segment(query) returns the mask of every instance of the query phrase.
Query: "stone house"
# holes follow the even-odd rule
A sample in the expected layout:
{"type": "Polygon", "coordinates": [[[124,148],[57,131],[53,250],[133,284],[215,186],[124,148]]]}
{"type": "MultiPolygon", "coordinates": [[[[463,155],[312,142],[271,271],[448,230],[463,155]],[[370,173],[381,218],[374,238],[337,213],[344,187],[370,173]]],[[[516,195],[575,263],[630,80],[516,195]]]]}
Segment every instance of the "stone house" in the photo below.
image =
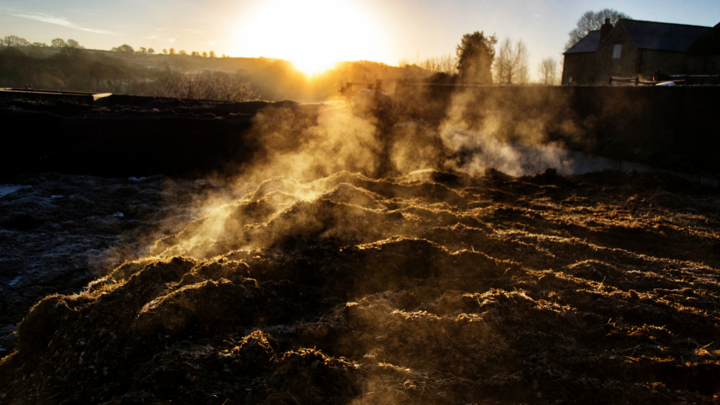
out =
{"type": "Polygon", "coordinates": [[[610,77],[638,77],[642,80],[652,80],[655,71],[665,74],[720,74],[720,24],[710,27],[621,19],[614,27],[607,19],[600,30],[591,32],[564,53],[562,84],[608,84],[610,77]]]}

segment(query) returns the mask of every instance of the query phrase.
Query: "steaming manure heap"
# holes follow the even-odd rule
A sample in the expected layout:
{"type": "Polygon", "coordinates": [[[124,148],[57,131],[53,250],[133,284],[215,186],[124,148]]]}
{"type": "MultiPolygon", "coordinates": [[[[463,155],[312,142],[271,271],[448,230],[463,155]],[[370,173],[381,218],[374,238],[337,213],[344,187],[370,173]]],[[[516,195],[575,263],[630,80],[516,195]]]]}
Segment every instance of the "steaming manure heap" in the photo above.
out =
{"type": "Polygon", "coordinates": [[[190,224],[179,233],[156,240],[150,257],[126,262],[90,284],[81,294],[48,296],[36,304],[18,328],[18,350],[0,362],[0,403],[101,404],[372,403],[708,403],[720,388],[720,331],[719,327],[720,201],[717,192],[677,179],[646,174],[611,172],[562,177],[549,170],[536,176],[512,177],[488,168],[483,177],[423,170],[398,178],[374,179],[345,172],[304,184],[281,178],[266,180],[254,192],[190,224]]]}

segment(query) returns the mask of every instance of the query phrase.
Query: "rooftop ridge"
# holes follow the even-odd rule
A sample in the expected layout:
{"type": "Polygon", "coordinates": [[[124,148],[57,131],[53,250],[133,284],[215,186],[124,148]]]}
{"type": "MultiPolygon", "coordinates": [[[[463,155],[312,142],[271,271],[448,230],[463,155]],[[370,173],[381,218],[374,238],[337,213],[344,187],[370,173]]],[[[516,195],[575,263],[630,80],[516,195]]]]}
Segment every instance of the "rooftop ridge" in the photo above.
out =
{"type": "Polygon", "coordinates": [[[690,27],[707,28],[714,28],[710,26],[705,26],[689,24],[673,23],[664,22],[650,21],[645,20],[627,19],[619,19],[618,22],[625,21],[636,22],[652,24],[671,25],[684,26],[690,27]]]}

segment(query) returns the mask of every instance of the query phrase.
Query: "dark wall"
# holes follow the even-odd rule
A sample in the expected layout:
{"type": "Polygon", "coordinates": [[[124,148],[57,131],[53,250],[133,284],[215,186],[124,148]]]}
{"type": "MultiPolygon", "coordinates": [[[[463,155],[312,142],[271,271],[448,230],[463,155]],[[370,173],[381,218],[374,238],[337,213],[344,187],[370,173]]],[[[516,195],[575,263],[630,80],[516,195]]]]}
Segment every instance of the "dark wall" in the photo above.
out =
{"type": "Polygon", "coordinates": [[[590,52],[586,53],[565,54],[562,77],[562,84],[592,84],[597,82],[597,74],[596,70],[597,64],[597,58],[595,52],[590,52]]]}
{"type": "MultiPolygon", "coordinates": [[[[709,75],[716,74],[720,74],[720,54],[714,55],[711,54],[707,55],[693,55],[690,65],[693,72],[699,72],[699,74],[705,74],[709,75]]],[[[718,50],[716,52],[720,52],[720,46],[718,46],[718,50]]]]}
{"type": "Polygon", "coordinates": [[[610,76],[625,77],[630,77],[638,73],[640,50],[637,49],[621,24],[617,29],[613,30],[610,35],[596,51],[596,69],[597,75],[595,79],[596,83],[606,84],[610,76]],[[613,58],[614,45],[622,45],[620,58],[613,58]]]}
{"type": "Polygon", "coordinates": [[[20,111],[1,111],[0,116],[5,124],[14,129],[4,135],[0,143],[2,147],[1,177],[27,172],[38,173],[51,171],[74,174],[89,174],[110,177],[146,176],[154,174],[180,175],[195,170],[208,172],[223,169],[223,165],[232,160],[242,161],[247,154],[242,133],[250,127],[249,117],[221,120],[201,117],[145,116],[131,116],[125,115],[86,117],[64,117],[48,113],[20,111]]]}
{"type": "Polygon", "coordinates": [[[298,114],[306,113],[312,116],[314,111],[312,106],[304,108],[291,102],[268,103],[256,102],[223,104],[191,105],[181,100],[175,100],[171,103],[160,100],[143,107],[121,105],[110,108],[95,107],[64,101],[49,103],[16,100],[11,102],[0,102],[0,119],[7,130],[0,137],[0,178],[9,178],[22,173],[55,172],[113,177],[146,176],[156,174],[175,175],[193,175],[197,173],[226,172],[242,165],[256,154],[258,149],[254,139],[247,135],[254,117],[258,112],[274,108],[290,108],[298,114]]]}
{"type": "Polygon", "coordinates": [[[716,158],[720,150],[720,87],[704,86],[647,87],[643,86],[487,86],[465,87],[435,86],[413,86],[405,85],[396,91],[398,113],[441,125],[451,119],[462,122],[468,128],[496,137],[534,142],[560,142],[571,148],[660,166],[685,165],[689,164],[699,169],[720,173],[720,164],[716,158]]]}
{"type": "Polygon", "coordinates": [[[640,50],[638,53],[637,65],[638,63],[638,73],[645,78],[651,81],[654,70],[657,70],[664,74],[703,74],[702,64],[693,63],[694,58],[685,53],[657,51],[653,50],[640,50]]]}

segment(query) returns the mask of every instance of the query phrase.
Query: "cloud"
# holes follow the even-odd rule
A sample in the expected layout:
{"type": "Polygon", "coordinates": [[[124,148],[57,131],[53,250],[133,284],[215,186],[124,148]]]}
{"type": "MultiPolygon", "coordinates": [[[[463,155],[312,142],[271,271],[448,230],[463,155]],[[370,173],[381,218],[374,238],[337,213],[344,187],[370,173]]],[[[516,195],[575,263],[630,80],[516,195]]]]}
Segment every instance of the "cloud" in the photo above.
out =
{"type": "Polygon", "coordinates": [[[11,15],[17,17],[30,19],[47,23],[59,25],[83,31],[107,35],[119,35],[116,33],[108,31],[82,27],[76,24],[69,21],[64,17],[57,17],[44,14],[40,13],[34,14],[8,13],[11,15]]]}

